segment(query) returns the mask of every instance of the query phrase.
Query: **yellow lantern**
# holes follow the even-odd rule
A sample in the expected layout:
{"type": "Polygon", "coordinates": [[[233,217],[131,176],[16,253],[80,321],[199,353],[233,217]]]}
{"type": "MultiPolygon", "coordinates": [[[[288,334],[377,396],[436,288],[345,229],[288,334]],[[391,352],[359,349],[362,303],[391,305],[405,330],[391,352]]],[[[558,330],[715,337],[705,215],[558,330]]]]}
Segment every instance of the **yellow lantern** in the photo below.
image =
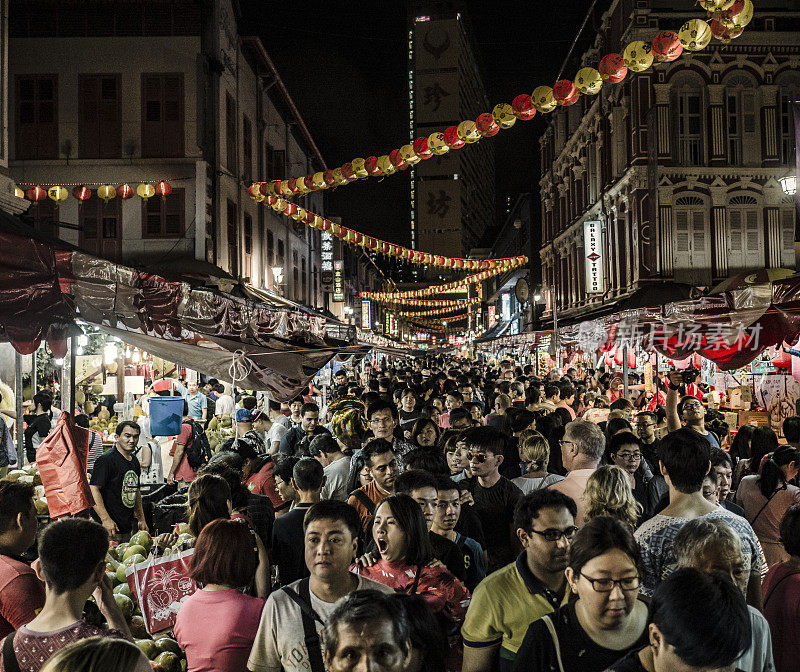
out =
{"type": "Polygon", "coordinates": [[[531,96],[534,107],[541,113],[547,113],[551,112],[557,107],[557,103],[554,97],[552,87],[546,86],[539,86],[533,92],[531,96]]]}
{"type": "Polygon", "coordinates": [[[296,211],[292,216],[292,217],[295,221],[299,221],[305,217],[307,213],[307,212],[304,208],[300,207],[298,207],[296,211]]]}
{"type": "Polygon", "coordinates": [[[641,72],[646,70],[652,65],[654,58],[650,44],[643,41],[634,41],[627,45],[623,53],[623,60],[629,69],[635,72],[641,72]]]}
{"type": "Polygon", "coordinates": [[[470,120],[465,120],[458,125],[457,130],[458,137],[464,142],[468,144],[474,143],[480,140],[481,136],[474,121],[470,120]]]}
{"type": "Polygon", "coordinates": [[[116,197],[116,188],[111,185],[101,185],[97,191],[98,197],[102,199],[106,203],[112,199],[116,197]]]}
{"type": "Polygon", "coordinates": [[[699,51],[707,47],[712,38],[712,33],[708,23],[700,19],[692,19],[683,24],[678,33],[679,40],[685,50],[692,51],[699,51]]]}
{"type": "Polygon", "coordinates": [[[753,17],[754,6],[751,0],[744,0],[744,6],[739,14],[728,18],[724,12],[720,18],[720,22],[727,28],[744,28],[750,23],[753,17]]]}
{"type": "Polygon", "coordinates": [[[278,198],[275,203],[271,207],[277,212],[283,212],[288,206],[288,202],[282,198],[278,198]]]}
{"type": "Polygon", "coordinates": [[[735,0],[698,0],[698,4],[709,12],[724,10],[729,8],[734,4],[735,0]]]}
{"type": "Polygon", "coordinates": [[[68,190],[62,186],[53,186],[48,189],[48,195],[51,199],[57,203],[67,199],[69,194],[68,190]]]}
{"type": "Polygon", "coordinates": [[[421,161],[421,157],[416,153],[411,144],[407,144],[400,147],[400,155],[406,163],[410,166],[417,164],[421,161]]]}
{"type": "Polygon", "coordinates": [[[315,188],[320,189],[326,189],[328,186],[324,179],[324,174],[323,170],[318,172],[314,173],[312,180],[315,188]]]}
{"type": "Polygon", "coordinates": [[[381,155],[378,159],[378,167],[383,175],[389,175],[394,174],[398,169],[392,164],[388,155],[381,155]]]}
{"type": "Polygon", "coordinates": [[[369,174],[365,166],[365,160],[362,158],[354,158],[351,163],[353,170],[359,179],[367,178],[369,174]]]}
{"type": "Polygon", "coordinates": [[[16,186],[15,187],[15,196],[18,198],[25,198],[25,192],[20,187],[16,186]]]}
{"type": "Polygon", "coordinates": [[[434,155],[441,155],[445,154],[449,151],[449,147],[445,142],[443,132],[436,132],[428,135],[428,146],[434,155]]]}
{"type": "Polygon", "coordinates": [[[145,201],[149,198],[155,195],[155,189],[153,184],[142,183],[137,186],[136,194],[145,201]]]}
{"type": "Polygon", "coordinates": [[[513,126],[517,119],[512,106],[506,103],[500,103],[495,106],[492,111],[492,116],[499,126],[503,129],[511,128],[513,126]]]}
{"type": "Polygon", "coordinates": [[[294,195],[294,193],[289,186],[288,180],[282,180],[279,185],[280,196],[281,195],[285,197],[290,198],[294,195]]]}
{"type": "Polygon", "coordinates": [[[577,72],[574,82],[579,91],[584,94],[591,95],[595,95],[601,91],[603,81],[601,75],[597,69],[590,67],[584,67],[577,72]]]}
{"type": "Polygon", "coordinates": [[[315,214],[313,223],[310,225],[314,228],[322,230],[323,226],[324,218],[318,214],[315,214]]]}

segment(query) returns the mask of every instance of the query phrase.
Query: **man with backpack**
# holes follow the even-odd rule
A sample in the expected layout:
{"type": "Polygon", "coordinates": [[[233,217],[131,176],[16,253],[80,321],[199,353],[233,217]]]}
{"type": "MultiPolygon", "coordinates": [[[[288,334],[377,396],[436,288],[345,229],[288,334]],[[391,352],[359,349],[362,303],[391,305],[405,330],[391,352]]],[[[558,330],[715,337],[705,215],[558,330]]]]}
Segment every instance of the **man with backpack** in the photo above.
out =
{"type": "Polygon", "coordinates": [[[184,400],[183,419],[180,434],[176,437],[170,453],[172,457],[172,463],[166,480],[168,484],[182,483],[187,484],[193,481],[199,468],[209,461],[211,454],[209,442],[201,425],[189,416],[188,403],[184,400]]]}

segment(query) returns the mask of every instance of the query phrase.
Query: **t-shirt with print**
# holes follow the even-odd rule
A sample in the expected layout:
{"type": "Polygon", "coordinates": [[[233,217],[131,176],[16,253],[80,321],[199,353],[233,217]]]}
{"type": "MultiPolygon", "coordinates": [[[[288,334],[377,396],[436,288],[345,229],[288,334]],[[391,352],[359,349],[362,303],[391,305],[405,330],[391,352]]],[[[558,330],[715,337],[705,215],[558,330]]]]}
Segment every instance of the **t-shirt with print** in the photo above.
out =
{"type": "MultiPolygon", "coordinates": [[[[101,636],[117,638],[126,638],[120,631],[113,629],[105,629],[87,624],[81,620],[70,625],[54,631],[44,632],[38,632],[30,630],[25,626],[20,627],[14,637],[13,645],[16,658],[21,672],[38,672],[55,653],[70,644],[79,640],[95,636],[101,636]]],[[[5,663],[0,653],[0,672],[8,672],[5,663]]]]}
{"type": "Polygon", "coordinates": [[[455,543],[463,559],[465,575],[464,583],[468,589],[472,592],[480,581],[486,577],[486,568],[482,547],[473,539],[456,533],[455,543]]]}
{"type": "MultiPolygon", "coordinates": [[[[95,463],[90,484],[100,489],[104,505],[109,515],[116,525],[121,535],[130,532],[134,525],[136,496],[139,491],[141,468],[137,458],[133,455],[130,461],[126,460],[115,447],[101,455],[95,463]]],[[[93,509],[92,514],[95,519],[100,520],[93,509]]]]}
{"type": "MultiPolygon", "coordinates": [[[[637,528],[634,535],[639,545],[642,556],[641,565],[642,569],[640,593],[651,598],[657,585],[677,569],[677,561],[673,549],[677,532],[691,519],[657,514],[637,528]]],[[[739,535],[742,545],[745,575],[758,574],[763,578],[766,572],[767,566],[762,548],[749,522],[743,518],[720,507],[701,517],[706,519],[720,518],[729,524],[739,535]]]]}
{"type": "MultiPolygon", "coordinates": [[[[287,594],[284,590],[276,590],[268,597],[248,661],[246,669],[256,672],[279,672],[283,669],[287,672],[307,672],[311,667],[306,646],[300,607],[287,594]]],[[[337,604],[321,601],[312,591],[310,595],[312,607],[322,620],[326,622],[337,604]]],[[[376,590],[388,593],[394,592],[388,587],[359,575],[356,590],[376,590]]],[[[300,580],[288,585],[297,593],[300,580]]],[[[318,634],[324,626],[315,621],[318,634]]]]}

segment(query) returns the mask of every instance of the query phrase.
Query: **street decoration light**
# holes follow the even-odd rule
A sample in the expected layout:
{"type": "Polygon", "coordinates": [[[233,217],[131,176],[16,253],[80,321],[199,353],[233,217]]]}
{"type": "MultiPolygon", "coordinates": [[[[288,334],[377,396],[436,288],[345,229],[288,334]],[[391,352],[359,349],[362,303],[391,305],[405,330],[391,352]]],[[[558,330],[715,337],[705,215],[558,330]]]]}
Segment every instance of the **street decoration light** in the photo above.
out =
{"type": "Polygon", "coordinates": [[[789,196],[795,196],[797,191],[797,173],[793,170],[777,180],[779,183],[784,193],[789,196]]]}

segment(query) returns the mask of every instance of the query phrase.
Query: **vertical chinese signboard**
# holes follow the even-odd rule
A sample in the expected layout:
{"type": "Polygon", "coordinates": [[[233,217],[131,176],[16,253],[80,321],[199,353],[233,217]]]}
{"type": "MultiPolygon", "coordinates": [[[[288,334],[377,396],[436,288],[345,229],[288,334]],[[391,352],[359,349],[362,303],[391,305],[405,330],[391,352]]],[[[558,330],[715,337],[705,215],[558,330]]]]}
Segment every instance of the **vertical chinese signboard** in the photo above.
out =
{"type": "Polygon", "coordinates": [[[603,294],[605,290],[603,274],[603,253],[602,222],[598,220],[584,221],[584,241],[585,263],[586,290],[587,294],[603,294]]]}
{"type": "Polygon", "coordinates": [[[337,302],[344,301],[344,286],[343,263],[340,259],[333,262],[333,300],[337,302]]]}
{"type": "Polygon", "coordinates": [[[321,234],[321,279],[322,291],[327,292],[332,292],[334,275],[333,270],[334,242],[333,234],[329,231],[323,231],[321,234]]]}
{"type": "Polygon", "coordinates": [[[372,330],[372,324],[371,301],[366,299],[361,301],[361,326],[362,330],[372,330]]]}

